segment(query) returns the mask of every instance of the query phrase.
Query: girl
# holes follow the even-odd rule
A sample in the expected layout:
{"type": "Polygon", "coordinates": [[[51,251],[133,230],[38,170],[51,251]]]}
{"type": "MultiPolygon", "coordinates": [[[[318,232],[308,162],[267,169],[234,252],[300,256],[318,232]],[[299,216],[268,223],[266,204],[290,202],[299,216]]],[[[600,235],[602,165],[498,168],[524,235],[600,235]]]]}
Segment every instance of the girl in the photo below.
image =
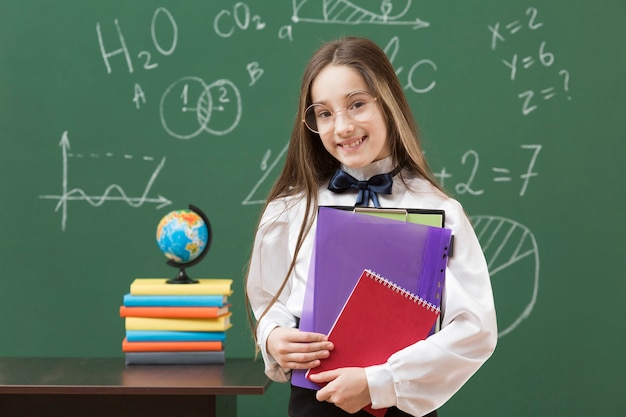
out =
{"type": "Polygon", "coordinates": [[[332,355],[333,343],[325,335],[298,330],[314,240],[317,208],[321,205],[354,205],[390,207],[444,209],[446,224],[455,236],[455,253],[449,261],[442,304],[442,326],[439,332],[392,355],[385,364],[362,368],[345,368],[319,373],[313,381],[325,385],[319,392],[291,386],[289,416],[314,416],[369,415],[360,409],[371,403],[373,408],[391,407],[386,416],[433,415],[463,385],[492,354],[497,340],[496,318],[487,265],[471,225],[459,203],[446,195],[434,178],[425,160],[410,109],[393,68],[383,51],[370,40],[350,37],[326,43],[312,56],[303,74],[298,111],[283,170],[269,194],[258,226],[246,280],[247,297],[256,321],[255,338],[264,361],[266,374],[275,381],[288,382],[292,369],[307,369],[320,365],[320,360],[332,355]],[[365,180],[374,176],[378,183],[367,187],[365,180]],[[394,184],[386,187],[379,182],[391,178],[394,184]],[[347,192],[340,186],[348,184],[347,192]]]}

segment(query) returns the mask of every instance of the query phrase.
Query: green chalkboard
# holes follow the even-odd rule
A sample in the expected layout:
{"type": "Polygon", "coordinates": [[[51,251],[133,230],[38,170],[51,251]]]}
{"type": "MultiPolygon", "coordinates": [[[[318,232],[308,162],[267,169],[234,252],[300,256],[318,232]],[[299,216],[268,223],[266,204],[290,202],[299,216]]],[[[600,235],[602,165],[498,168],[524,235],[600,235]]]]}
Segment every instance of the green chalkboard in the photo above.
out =
{"type": "MultiPolygon", "coordinates": [[[[3,0],[0,4],[0,232],[0,356],[122,356],[123,322],[117,311],[130,282],[137,277],[167,277],[175,275],[154,243],[157,221],[170,210],[196,205],[208,215],[215,233],[211,249],[203,262],[188,271],[191,276],[234,278],[233,321],[226,347],[228,357],[252,356],[254,349],[246,322],[242,281],[261,204],[283,162],[283,154],[293,123],[300,77],[309,55],[324,41],[344,35],[367,35],[384,48],[392,60],[422,131],[427,156],[439,179],[470,213],[489,261],[499,317],[500,339],[495,355],[441,411],[443,416],[559,416],[614,415],[626,409],[626,398],[618,392],[623,366],[624,268],[624,161],[626,157],[626,58],[623,23],[626,2],[605,0],[592,4],[579,0],[541,2],[488,0],[448,2],[404,0],[142,1],[3,0]]],[[[240,399],[240,415],[285,416],[287,386],[274,384],[266,397],[240,399]]]]}

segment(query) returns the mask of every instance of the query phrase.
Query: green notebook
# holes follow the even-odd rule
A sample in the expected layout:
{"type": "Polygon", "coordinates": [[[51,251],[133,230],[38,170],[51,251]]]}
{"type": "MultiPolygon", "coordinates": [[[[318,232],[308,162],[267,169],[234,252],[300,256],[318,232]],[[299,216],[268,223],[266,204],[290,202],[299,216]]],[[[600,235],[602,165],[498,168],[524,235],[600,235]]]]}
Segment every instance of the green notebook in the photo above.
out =
{"type": "Polygon", "coordinates": [[[445,223],[445,210],[429,209],[408,209],[374,208],[370,208],[346,206],[330,206],[328,207],[349,211],[353,211],[357,213],[367,214],[390,219],[404,221],[408,221],[412,223],[420,224],[437,227],[444,227],[445,223]]]}

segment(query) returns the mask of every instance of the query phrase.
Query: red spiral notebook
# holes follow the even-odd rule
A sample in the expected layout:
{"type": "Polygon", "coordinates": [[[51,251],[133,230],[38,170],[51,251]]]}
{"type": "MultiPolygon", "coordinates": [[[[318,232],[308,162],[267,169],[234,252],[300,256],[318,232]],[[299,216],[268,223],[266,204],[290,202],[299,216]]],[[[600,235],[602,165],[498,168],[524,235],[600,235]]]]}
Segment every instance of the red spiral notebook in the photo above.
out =
{"type": "MultiPolygon", "coordinates": [[[[344,367],[363,367],[385,363],[392,354],[402,349],[428,337],[440,313],[440,309],[418,296],[398,286],[391,281],[366,268],[361,275],[330,331],[328,337],[335,346],[329,357],[322,360],[320,366],[310,369],[306,374],[307,378],[312,374],[344,367]]],[[[384,416],[386,409],[375,410],[368,406],[364,410],[376,416],[384,416]]]]}

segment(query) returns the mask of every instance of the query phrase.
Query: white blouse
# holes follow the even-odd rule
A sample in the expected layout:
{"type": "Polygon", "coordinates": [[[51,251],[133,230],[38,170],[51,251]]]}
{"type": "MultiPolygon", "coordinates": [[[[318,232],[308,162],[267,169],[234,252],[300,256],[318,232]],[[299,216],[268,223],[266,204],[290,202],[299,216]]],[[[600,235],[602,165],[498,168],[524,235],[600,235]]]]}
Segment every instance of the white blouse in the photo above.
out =
{"type": "MultiPolygon", "coordinates": [[[[461,205],[455,200],[444,195],[422,178],[409,178],[403,173],[408,189],[399,178],[395,177],[391,194],[378,194],[381,207],[444,209],[446,227],[452,230],[454,237],[454,253],[448,263],[442,303],[442,329],[426,339],[393,354],[386,363],[365,368],[373,409],[395,406],[412,415],[424,415],[440,407],[467,381],[492,354],[497,343],[497,325],[491,285],[486,262],[476,235],[461,205]]],[[[301,196],[292,196],[272,201],[263,214],[255,239],[248,278],[247,291],[254,314],[258,318],[278,290],[288,270],[304,214],[305,202],[301,196]]],[[[295,327],[297,317],[301,316],[306,285],[315,237],[315,222],[306,237],[298,256],[295,268],[277,301],[259,323],[257,332],[258,342],[265,364],[265,372],[273,381],[288,382],[291,370],[281,368],[266,350],[266,341],[270,332],[277,326],[295,327]]],[[[360,169],[343,169],[358,180],[365,180],[374,175],[393,171],[391,158],[387,158],[360,169]]],[[[322,186],[319,193],[319,205],[354,205],[356,192],[335,193],[322,186]]]]}

